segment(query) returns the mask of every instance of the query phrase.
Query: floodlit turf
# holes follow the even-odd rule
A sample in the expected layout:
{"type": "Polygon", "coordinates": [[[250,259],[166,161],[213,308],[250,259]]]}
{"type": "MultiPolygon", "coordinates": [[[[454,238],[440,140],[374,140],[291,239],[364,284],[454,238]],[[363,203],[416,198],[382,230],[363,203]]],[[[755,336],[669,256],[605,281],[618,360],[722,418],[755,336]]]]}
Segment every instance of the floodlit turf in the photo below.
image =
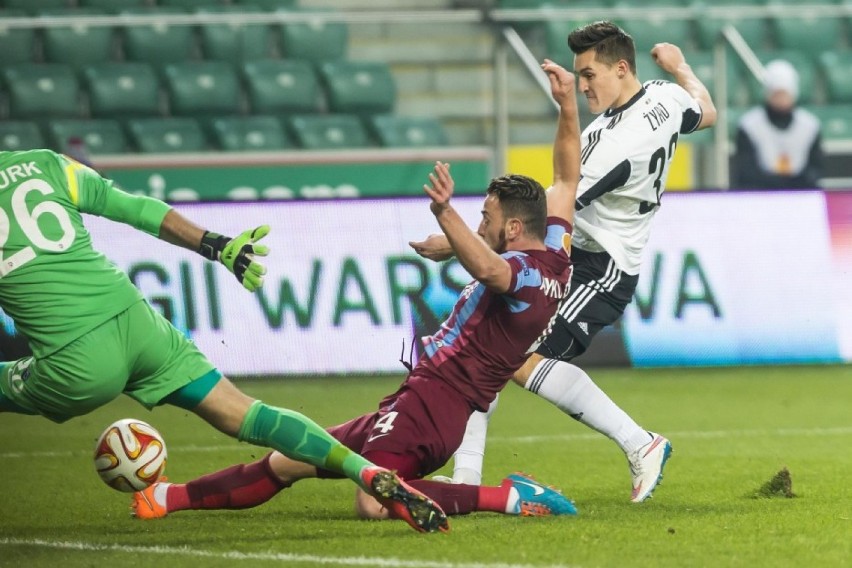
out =
{"type": "MultiPolygon", "coordinates": [[[[61,426],[33,417],[0,415],[0,566],[333,566],[337,565],[418,567],[475,566],[848,566],[852,560],[852,491],[848,480],[852,467],[852,366],[683,370],[592,370],[600,385],[643,425],[670,436],[676,450],[666,470],[666,479],[650,502],[631,505],[627,463],[615,445],[566,417],[540,399],[510,385],[492,422],[485,481],[493,484],[512,471],[523,470],[564,489],[580,508],[580,517],[531,519],[485,514],[452,518],[450,534],[419,535],[400,522],[366,522],[354,518],[351,482],[306,480],[264,506],[253,510],[179,513],[158,521],[142,522],[129,518],[128,497],[105,487],[95,474],[91,458],[94,441],[104,427],[116,419],[130,416],[148,420],[165,435],[169,451],[168,476],[178,481],[262,455],[263,451],[225,438],[185,411],[168,408],[149,413],[127,398],[61,426]],[[790,470],[795,498],[754,499],[751,495],[785,466],[790,470]]],[[[271,403],[295,408],[329,425],[373,409],[380,397],[396,388],[400,378],[350,378],[243,382],[244,390],[271,403]]]]}

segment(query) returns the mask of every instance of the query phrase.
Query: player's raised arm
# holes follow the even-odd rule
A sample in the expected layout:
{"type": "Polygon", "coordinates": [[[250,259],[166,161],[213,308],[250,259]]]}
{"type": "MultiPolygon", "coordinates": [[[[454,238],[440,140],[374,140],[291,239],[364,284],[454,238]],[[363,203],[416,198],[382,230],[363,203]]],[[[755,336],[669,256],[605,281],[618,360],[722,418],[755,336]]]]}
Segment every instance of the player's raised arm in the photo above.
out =
{"type": "Polygon", "coordinates": [[[673,76],[677,84],[689,93],[700,104],[702,115],[701,120],[696,130],[711,127],[716,123],[717,112],[708,89],[697,77],[692,70],[679,47],[670,43],[660,43],[655,45],[650,53],[659,67],[673,76]]]}
{"type": "Polygon", "coordinates": [[[559,116],[553,151],[553,185],[547,192],[547,210],[549,216],[558,216],[572,223],[574,214],[574,204],[580,176],[580,134],[574,75],[549,59],[545,59],[542,68],[549,78],[553,97],[560,107],[559,116]]]}
{"type": "Polygon", "coordinates": [[[429,184],[424,185],[424,191],[432,200],[430,207],[459,261],[472,277],[496,293],[503,293],[508,290],[512,279],[512,271],[507,261],[490,248],[488,244],[469,228],[450,203],[454,188],[454,183],[449,170],[449,164],[437,162],[433,171],[429,176],[429,184]]]}

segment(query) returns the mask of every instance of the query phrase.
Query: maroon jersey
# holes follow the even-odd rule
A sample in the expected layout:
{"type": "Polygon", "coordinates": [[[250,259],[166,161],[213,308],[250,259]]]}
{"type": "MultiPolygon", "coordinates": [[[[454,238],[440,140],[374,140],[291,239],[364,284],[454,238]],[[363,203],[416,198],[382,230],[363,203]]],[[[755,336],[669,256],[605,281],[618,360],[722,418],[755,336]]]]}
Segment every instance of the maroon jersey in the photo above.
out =
{"type": "Polygon", "coordinates": [[[465,398],[473,409],[485,411],[494,398],[537,347],[556,312],[559,302],[568,291],[571,271],[571,264],[562,238],[571,231],[571,225],[558,217],[549,217],[545,242],[547,251],[509,251],[502,254],[512,268],[512,279],[508,293],[496,294],[475,280],[466,286],[448,318],[434,335],[421,338],[426,352],[412,372],[412,376],[445,381],[465,398]]]}

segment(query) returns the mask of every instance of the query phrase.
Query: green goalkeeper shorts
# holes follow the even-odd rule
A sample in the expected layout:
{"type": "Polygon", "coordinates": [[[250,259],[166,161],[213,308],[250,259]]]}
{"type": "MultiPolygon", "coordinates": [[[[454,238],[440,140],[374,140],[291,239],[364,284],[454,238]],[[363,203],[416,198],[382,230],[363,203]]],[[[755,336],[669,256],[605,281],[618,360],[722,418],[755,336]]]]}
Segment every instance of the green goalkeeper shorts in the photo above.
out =
{"type": "Polygon", "coordinates": [[[63,422],[73,417],[86,414],[125,393],[149,409],[160,404],[170,394],[196,380],[218,373],[212,364],[193,343],[143,300],[54,353],[42,359],[30,357],[4,364],[0,373],[0,392],[24,410],[40,414],[57,422],[63,422]]]}

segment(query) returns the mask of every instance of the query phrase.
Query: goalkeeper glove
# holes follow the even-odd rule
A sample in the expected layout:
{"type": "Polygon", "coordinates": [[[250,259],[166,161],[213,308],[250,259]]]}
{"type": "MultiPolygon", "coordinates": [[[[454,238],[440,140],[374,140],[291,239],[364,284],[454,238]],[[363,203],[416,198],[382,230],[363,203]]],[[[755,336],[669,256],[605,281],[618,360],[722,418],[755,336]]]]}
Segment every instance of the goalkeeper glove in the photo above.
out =
{"type": "Polygon", "coordinates": [[[264,245],[254,244],[268,234],[270,230],[269,225],[263,225],[253,230],[248,230],[233,238],[206,231],[202,238],[199,253],[206,258],[213,261],[221,261],[246,289],[252,292],[262,286],[263,276],[266,272],[265,266],[255,261],[254,256],[266,256],[270,249],[264,245]]]}

